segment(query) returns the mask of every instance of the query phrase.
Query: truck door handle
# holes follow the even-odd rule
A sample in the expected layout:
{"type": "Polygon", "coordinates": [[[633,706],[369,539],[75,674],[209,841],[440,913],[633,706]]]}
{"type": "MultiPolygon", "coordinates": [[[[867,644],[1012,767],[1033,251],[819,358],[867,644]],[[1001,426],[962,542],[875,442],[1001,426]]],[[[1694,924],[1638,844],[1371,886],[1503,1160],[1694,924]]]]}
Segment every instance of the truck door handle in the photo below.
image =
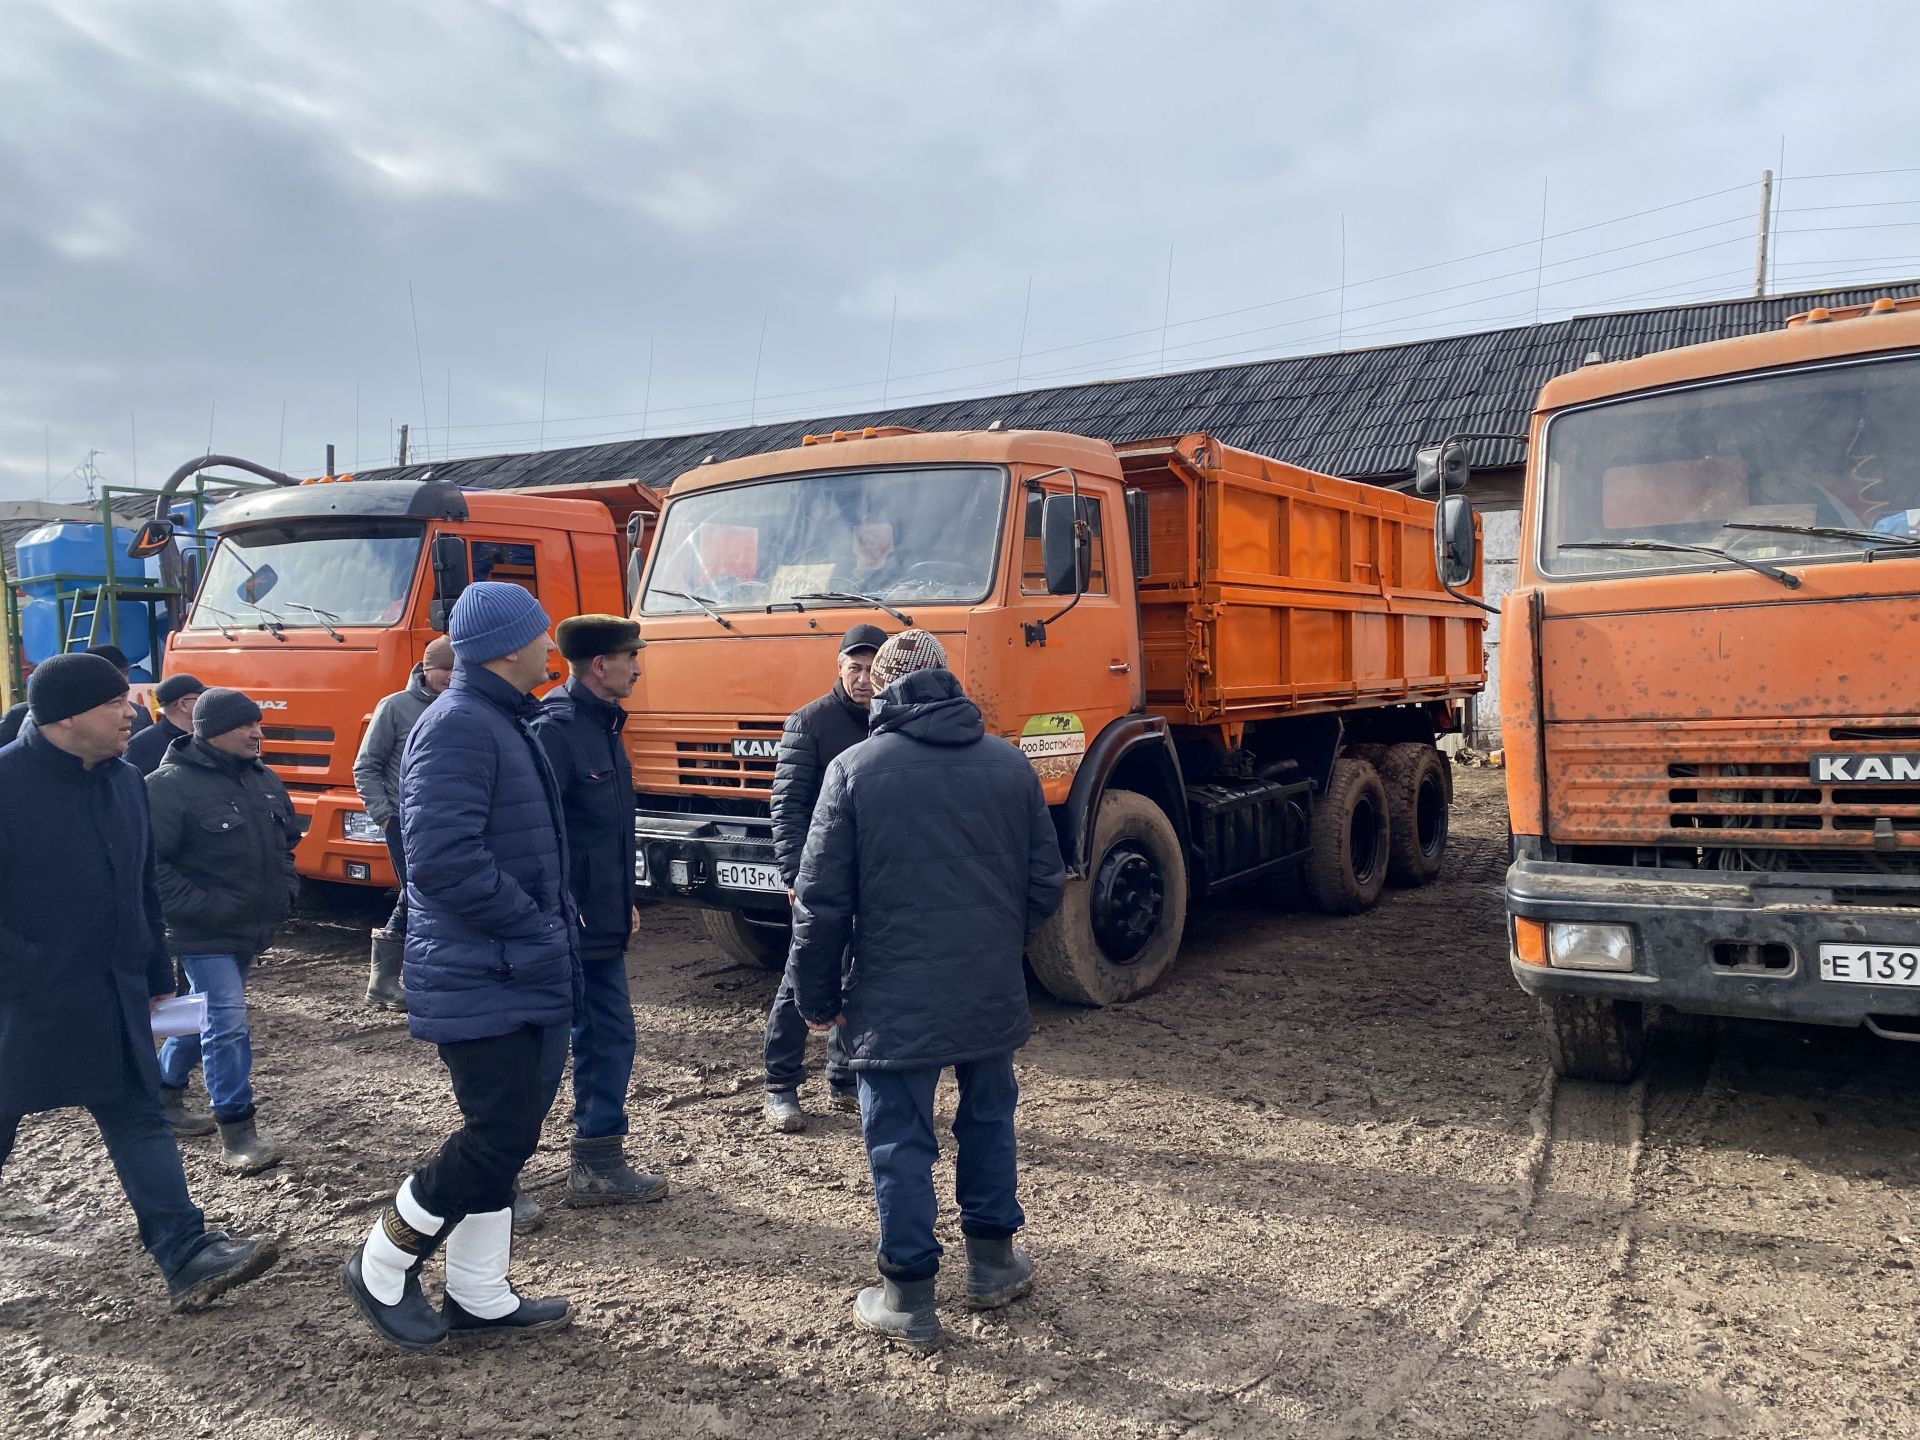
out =
{"type": "Polygon", "coordinates": [[[1130,672],[1130,664],[1125,661],[1116,661],[1110,663],[1108,668],[1110,673],[1118,675],[1130,672]]]}

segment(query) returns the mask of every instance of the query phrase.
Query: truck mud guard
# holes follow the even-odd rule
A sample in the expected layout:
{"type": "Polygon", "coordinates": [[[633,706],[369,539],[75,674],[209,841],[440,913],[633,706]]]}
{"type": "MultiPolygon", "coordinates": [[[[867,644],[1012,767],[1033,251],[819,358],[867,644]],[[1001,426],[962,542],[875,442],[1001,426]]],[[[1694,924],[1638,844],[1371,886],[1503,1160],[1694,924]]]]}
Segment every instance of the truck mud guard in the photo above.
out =
{"type": "Polygon", "coordinates": [[[1113,722],[1095,739],[1077,773],[1067,798],[1054,817],[1068,874],[1077,878],[1084,875],[1100,801],[1123,762],[1137,759],[1149,767],[1156,790],[1146,791],[1167,813],[1179,837],[1182,852],[1191,862],[1192,846],[1183,778],[1167,722],[1158,715],[1131,715],[1113,722]]]}

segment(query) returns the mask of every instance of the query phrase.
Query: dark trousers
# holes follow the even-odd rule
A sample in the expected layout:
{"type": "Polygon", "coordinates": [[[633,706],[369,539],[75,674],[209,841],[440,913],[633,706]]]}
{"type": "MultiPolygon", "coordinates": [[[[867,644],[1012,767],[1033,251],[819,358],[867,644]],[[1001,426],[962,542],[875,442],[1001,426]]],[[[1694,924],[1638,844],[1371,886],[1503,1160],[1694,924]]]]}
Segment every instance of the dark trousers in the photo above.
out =
{"type": "MultiPolygon", "coordinates": [[[[898,1281],[925,1280],[937,1273],[942,1250],[934,1231],[937,1208],[932,1173],[938,1154],[933,1108],[941,1067],[905,1070],[861,1069],[858,1074],[863,1128],[873,1178],[880,1229],[877,1264],[882,1274],[898,1281]]],[[[964,1234],[984,1238],[1005,1238],[1017,1232],[1026,1221],[1017,1197],[1017,1160],[1014,1119],[1018,1091],[1010,1054],[953,1067],[959,1086],[959,1101],[952,1129],[957,1146],[955,1192],[964,1234]]]]}
{"type": "MultiPolygon", "coordinates": [[[[790,978],[783,976],[769,1012],[764,1042],[765,1088],[769,1091],[796,1090],[806,1080],[806,1053],[810,1031],[799,1011],[790,978]]],[[[855,1083],[844,1039],[844,1026],[836,1026],[827,1033],[825,1071],[829,1084],[836,1088],[851,1089],[855,1083]]]]}
{"type": "MultiPolygon", "coordinates": [[[[204,1245],[206,1234],[203,1215],[189,1195],[177,1144],[166,1121],[158,1095],[136,1087],[113,1101],[87,1107],[99,1129],[124,1192],[135,1214],[143,1245],[164,1275],[171,1275],[204,1245]]],[[[4,1167],[14,1145],[21,1116],[0,1116],[0,1169],[4,1167]]]]}
{"type": "Polygon", "coordinates": [[[439,1045],[464,1123],[413,1178],[414,1197],[431,1213],[453,1224],[469,1215],[500,1210],[510,1205],[515,1181],[537,1145],[549,1098],[542,1083],[544,1053],[564,1048],[564,1026],[524,1026],[503,1036],[439,1045]]]}
{"type": "Polygon", "coordinates": [[[403,831],[397,813],[386,827],[385,842],[398,884],[398,893],[395,905],[384,928],[395,935],[405,935],[408,921],[407,900],[407,870],[403,831]]]}
{"type": "MultiPolygon", "coordinates": [[[[636,1037],[624,952],[582,957],[584,991],[571,1032],[576,1135],[584,1141],[628,1134],[626,1104],[636,1052],[636,1037]]],[[[551,1108],[564,1074],[567,1045],[558,1045],[544,1059],[541,1081],[546,1110],[551,1108]]]]}

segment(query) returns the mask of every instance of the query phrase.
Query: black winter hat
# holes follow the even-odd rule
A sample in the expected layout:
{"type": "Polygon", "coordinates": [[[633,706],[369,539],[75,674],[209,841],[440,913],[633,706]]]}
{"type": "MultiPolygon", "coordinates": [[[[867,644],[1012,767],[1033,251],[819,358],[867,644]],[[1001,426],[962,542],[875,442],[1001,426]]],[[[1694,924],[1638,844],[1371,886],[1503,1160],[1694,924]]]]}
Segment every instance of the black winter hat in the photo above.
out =
{"type": "Polygon", "coordinates": [[[555,630],[555,640],[564,658],[571,662],[585,662],[598,656],[636,651],[645,645],[636,622],[619,616],[606,614],[585,614],[564,619],[555,630]]]}
{"type": "Polygon", "coordinates": [[[66,653],[52,656],[35,667],[28,681],[29,712],[36,725],[44,726],[68,719],[128,694],[128,681],[110,661],[95,653],[66,653]]]}
{"type": "Polygon", "coordinates": [[[863,623],[851,627],[845,634],[840,645],[839,654],[845,655],[858,650],[872,650],[877,652],[888,639],[887,633],[873,624],[863,623]]]}
{"type": "Polygon", "coordinates": [[[259,705],[241,691],[229,688],[215,687],[203,691],[195,709],[193,734],[199,739],[207,740],[261,720],[263,713],[259,705]]]}
{"type": "Polygon", "coordinates": [[[171,675],[161,681],[154,691],[155,700],[163,709],[183,699],[203,693],[208,688],[194,676],[182,673],[171,675]]]}
{"type": "Polygon", "coordinates": [[[111,644],[91,645],[85,653],[99,656],[107,660],[124,675],[132,667],[129,659],[119,647],[111,644]]]}

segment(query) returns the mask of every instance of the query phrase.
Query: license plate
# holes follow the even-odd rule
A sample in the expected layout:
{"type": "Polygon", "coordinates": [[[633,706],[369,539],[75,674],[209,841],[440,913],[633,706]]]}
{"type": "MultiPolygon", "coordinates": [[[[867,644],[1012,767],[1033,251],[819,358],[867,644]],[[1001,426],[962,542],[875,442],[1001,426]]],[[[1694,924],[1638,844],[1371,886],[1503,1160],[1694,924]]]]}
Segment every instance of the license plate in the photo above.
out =
{"type": "Polygon", "coordinates": [[[732,889],[784,894],[786,888],[777,865],[727,861],[716,861],[714,868],[716,881],[720,887],[732,889]]]}
{"type": "Polygon", "coordinates": [[[1821,979],[1845,983],[1877,984],[1920,988],[1920,948],[1910,948],[1822,944],[1819,953],[1821,979]]]}

